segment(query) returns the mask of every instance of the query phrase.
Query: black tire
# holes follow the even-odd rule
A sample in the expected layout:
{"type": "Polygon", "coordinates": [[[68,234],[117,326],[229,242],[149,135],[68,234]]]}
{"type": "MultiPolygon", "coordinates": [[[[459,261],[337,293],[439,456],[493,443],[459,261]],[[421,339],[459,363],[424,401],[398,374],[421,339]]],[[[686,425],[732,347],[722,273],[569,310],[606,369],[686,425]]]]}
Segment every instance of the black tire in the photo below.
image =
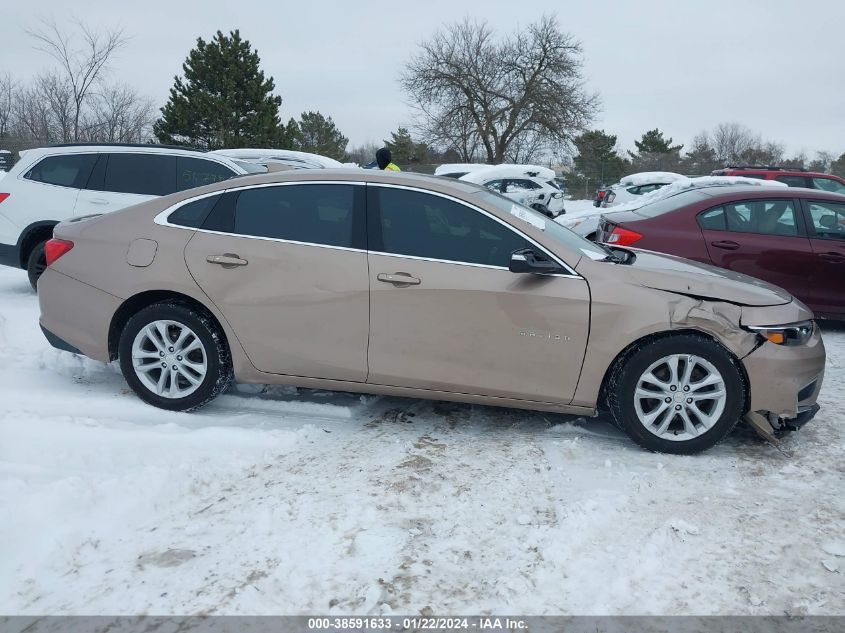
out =
{"type": "Polygon", "coordinates": [[[203,406],[225,391],[233,380],[233,371],[230,351],[223,332],[211,315],[186,303],[175,300],[154,304],[142,309],[129,319],[120,335],[118,351],[121,370],[126,381],[142,400],[157,407],[174,411],[190,411],[203,406]],[[133,365],[132,346],[138,333],[152,323],[161,320],[173,321],[192,330],[202,344],[207,367],[205,375],[196,390],[182,398],[168,398],[156,394],[140,380],[133,365]]]}
{"type": "Polygon", "coordinates": [[[29,281],[33,289],[37,292],[37,284],[38,280],[45,270],[47,266],[46,262],[45,249],[46,240],[40,242],[33,247],[27,259],[27,264],[26,268],[29,281]]]}
{"type": "Polygon", "coordinates": [[[694,454],[711,448],[727,436],[745,413],[747,390],[746,380],[737,360],[723,346],[702,335],[685,334],[663,338],[635,347],[617,361],[611,371],[606,389],[607,405],[614,423],[638,444],[651,451],[676,454],[694,454]],[[675,354],[690,354],[698,356],[712,364],[720,373],[725,385],[725,405],[722,413],[710,429],[692,439],[677,441],[664,439],[649,431],[637,415],[634,403],[634,392],[641,377],[652,364],[663,358],[675,354]]]}

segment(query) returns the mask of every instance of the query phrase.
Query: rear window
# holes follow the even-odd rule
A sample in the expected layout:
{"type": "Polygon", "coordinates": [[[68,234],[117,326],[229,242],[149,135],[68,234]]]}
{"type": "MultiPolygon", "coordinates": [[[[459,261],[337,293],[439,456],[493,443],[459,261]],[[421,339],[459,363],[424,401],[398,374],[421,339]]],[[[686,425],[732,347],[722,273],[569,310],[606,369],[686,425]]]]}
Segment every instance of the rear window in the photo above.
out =
{"type": "Polygon", "coordinates": [[[88,180],[96,160],[96,154],[69,154],[52,156],[44,158],[28,171],[24,177],[33,181],[49,184],[80,189],[84,187],[88,180]]]}
{"type": "Polygon", "coordinates": [[[650,218],[665,214],[687,205],[702,201],[710,197],[698,189],[691,189],[646,205],[634,211],[639,215],[650,218]]]}

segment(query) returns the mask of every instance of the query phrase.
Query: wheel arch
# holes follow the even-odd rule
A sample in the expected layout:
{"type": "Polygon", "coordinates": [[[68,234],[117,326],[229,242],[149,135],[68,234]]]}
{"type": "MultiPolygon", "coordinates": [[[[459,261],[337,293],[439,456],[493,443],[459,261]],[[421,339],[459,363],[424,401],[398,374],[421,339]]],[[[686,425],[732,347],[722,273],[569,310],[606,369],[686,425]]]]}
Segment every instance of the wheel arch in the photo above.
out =
{"type": "Polygon", "coordinates": [[[600,388],[597,409],[602,410],[607,410],[607,391],[610,378],[618,364],[623,363],[640,347],[657,341],[678,336],[687,335],[699,336],[707,339],[721,347],[733,360],[737,366],[745,382],[743,413],[749,410],[751,398],[750,381],[744,365],[738,357],[713,335],[705,331],[693,328],[678,329],[658,332],[645,335],[631,342],[621,351],[617,355],[605,370],[600,388]]]}
{"type": "Polygon", "coordinates": [[[21,232],[18,243],[18,255],[20,268],[25,269],[27,265],[28,258],[32,250],[40,241],[44,241],[52,238],[53,232],[53,228],[60,222],[46,220],[32,223],[26,227],[21,232]]]}
{"type": "Polygon", "coordinates": [[[226,338],[226,330],[214,313],[200,301],[188,295],[174,291],[164,290],[149,290],[134,295],[125,300],[114,313],[110,323],[108,335],[108,354],[111,361],[117,360],[120,336],[130,318],[141,310],[153,304],[169,301],[177,302],[190,307],[201,312],[213,321],[222,335],[226,338]]]}

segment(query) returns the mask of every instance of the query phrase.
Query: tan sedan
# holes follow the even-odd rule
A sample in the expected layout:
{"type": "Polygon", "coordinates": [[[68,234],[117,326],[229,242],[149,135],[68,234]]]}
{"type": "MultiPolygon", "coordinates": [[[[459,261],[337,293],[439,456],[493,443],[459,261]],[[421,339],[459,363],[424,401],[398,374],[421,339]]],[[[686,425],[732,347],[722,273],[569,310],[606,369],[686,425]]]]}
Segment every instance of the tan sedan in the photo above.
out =
{"type": "Polygon", "coordinates": [[[49,266],[39,283],[42,328],[52,345],[106,362],[118,359],[127,382],[145,402],[171,410],[197,409],[225,390],[232,380],[450,400],[588,415],[607,409],[616,423],[644,448],[689,454],[715,445],[744,417],[771,432],[799,426],[815,415],[825,360],[823,343],[810,311],[784,291],[754,279],[677,258],[635,249],[606,249],[583,239],[541,215],[477,185],[433,177],[360,170],[309,170],[248,176],[169,196],[108,215],[76,219],[59,225],[46,249],[49,266]]]}

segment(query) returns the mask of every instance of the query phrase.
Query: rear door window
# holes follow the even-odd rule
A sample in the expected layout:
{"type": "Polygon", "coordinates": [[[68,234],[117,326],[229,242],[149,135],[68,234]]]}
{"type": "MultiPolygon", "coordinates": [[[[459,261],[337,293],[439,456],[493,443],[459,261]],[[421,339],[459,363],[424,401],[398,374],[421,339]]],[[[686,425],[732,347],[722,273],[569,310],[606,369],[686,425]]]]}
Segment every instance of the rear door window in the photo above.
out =
{"type": "Polygon", "coordinates": [[[97,158],[97,154],[67,154],[46,157],[40,161],[25,174],[25,178],[34,181],[54,185],[82,189],[87,182],[97,158]]]}
{"type": "Polygon", "coordinates": [[[776,176],[774,180],[781,182],[791,187],[809,187],[808,179],[802,176],[786,175],[781,176],[776,176]]]}
{"type": "Polygon", "coordinates": [[[244,235],[347,248],[365,248],[365,226],[363,217],[363,187],[343,184],[302,184],[246,189],[238,193],[234,206],[234,233],[244,235]]]}
{"type": "Polygon", "coordinates": [[[155,154],[113,153],[109,155],[106,167],[103,190],[111,192],[153,196],[160,196],[167,195],[176,191],[176,160],[175,156],[155,154]]]}
{"type": "Polygon", "coordinates": [[[813,177],[812,182],[813,188],[834,193],[845,194],[845,185],[844,185],[838,181],[831,178],[813,177]]]}
{"type": "Polygon", "coordinates": [[[228,179],[236,175],[234,171],[222,164],[214,161],[179,155],[176,159],[177,179],[177,188],[179,192],[196,187],[211,184],[228,179]]]}
{"type": "Polygon", "coordinates": [[[799,236],[799,231],[797,215],[793,200],[758,200],[756,201],[745,201],[728,204],[706,211],[698,216],[698,220],[701,227],[706,230],[724,230],[736,232],[788,236],[799,236]]]}
{"type": "Polygon", "coordinates": [[[845,240],[845,204],[823,201],[807,201],[814,233],[820,238],[828,239],[845,240]]]}

